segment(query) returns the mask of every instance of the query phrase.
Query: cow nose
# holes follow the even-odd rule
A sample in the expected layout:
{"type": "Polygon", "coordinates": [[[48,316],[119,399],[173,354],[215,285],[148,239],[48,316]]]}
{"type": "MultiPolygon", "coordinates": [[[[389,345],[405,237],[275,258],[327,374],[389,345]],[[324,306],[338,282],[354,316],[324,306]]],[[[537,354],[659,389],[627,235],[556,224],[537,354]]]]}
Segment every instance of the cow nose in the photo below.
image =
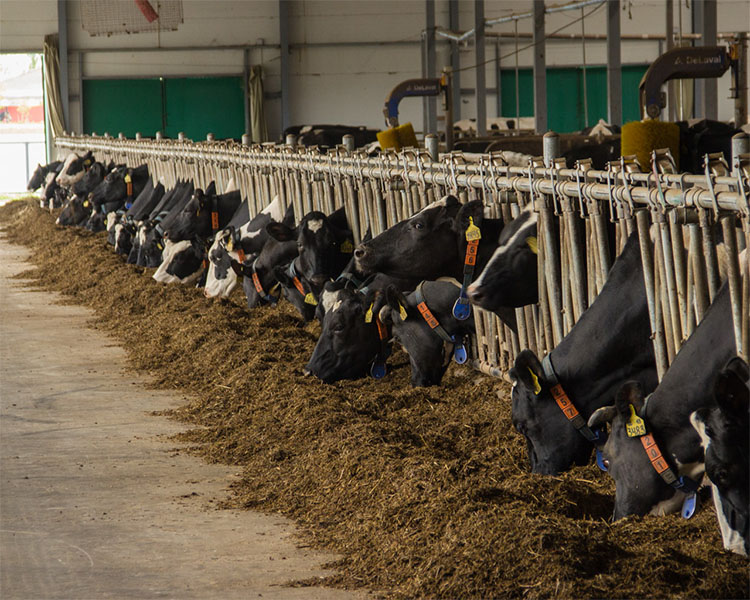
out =
{"type": "Polygon", "coordinates": [[[485,294],[481,287],[472,285],[467,289],[467,294],[470,300],[475,303],[481,301],[485,296],[485,294]]]}
{"type": "Polygon", "coordinates": [[[355,258],[360,259],[362,258],[366,255],[366,251],[365,247],[360,245],[355,249],[354,254],[355,258]]]}

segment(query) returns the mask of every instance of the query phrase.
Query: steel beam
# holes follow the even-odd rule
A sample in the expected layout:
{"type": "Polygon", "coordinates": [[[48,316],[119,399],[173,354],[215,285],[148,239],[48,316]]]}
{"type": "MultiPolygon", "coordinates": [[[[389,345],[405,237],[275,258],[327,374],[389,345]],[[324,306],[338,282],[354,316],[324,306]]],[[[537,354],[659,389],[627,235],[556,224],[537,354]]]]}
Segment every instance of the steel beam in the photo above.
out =
{"type": "Polygon", "coordinates": [[[608,108],[608,123],[616,125],[622,125],[622,88],[621,63],[620,0],[610,0],[607,4],[607,86],[608,108]]]}
{"type": "Polygon", "coordinates": [[[501,63],[500,44],[499,40],[496,40],[495,45],[495,74],[496,84],[495,88],[496,106],[496,117],[503,117],[502,107],[501,82],[502,73],[501,72],[501,63]]]}
{"type": "MultiPolygon", "coordinates": [[[[428,78],[436,78],[436,54],[435,31],[435,0],[425,0],[425,29],[423,45],[423,77],[428,78]]],[[[436,96],[423,97],[423,131],[425,135],[429,133],[436,133],[437,129],[437,123],[436,96]]]]}
{"type": "Polygon", "coordinates": [[[280,43],[280,72],[281,92],[281,125],[282,133],[290,124],[290,98],[289,75],[289,15],[288,11],[289,3],[285,0],[279,0],[279,21],[280,43]]]}
{"type": "MultiPolygon", "coordinates": [[[[452,72],[452,97],[453,117],[456,121],[461,119],[460,74],[460,65],[459,42],[452,40],[450,43],[450,56],[452,72]]],[[[459,29],[459,7],[458,0],[449,0],[449,26],[451,30],[455,31],[459,29]]]]}
{"type": "Polygon", "coordinates": [[[486,104],[486,78],[485,57],[485,37],[484,0],[475,0],[474,4],[475,10],[475,62],[476,66],[475,73],[476,124],[477,136],[481,137],[486,135],[486,123],[487,119],[486,104]]]}
{"type": "Polygon", "coordinates": [[[68,65],[68,42],[67,19],[67,0],[57,0],[58,20],[59,65],[59,75],[60,91],[63,113],[63,128],[67,132],[70,124],[69,117],[69,88],[68,65]]]}
{"type": "MultiPolygon", "coordinates": [[[[674,47],[674,0],[665,0],[665,28],[666,50],[669,51],[674,47]]],[[[668,118],[670,122],[676,121],[676,94],[675,85],[683,85],[680,83],[667,83],[667,90],[668,118]]]]}
{"type": "MultiPolygon", "coordinates": [[[[702,23],[702,44],[705,46],[717,46],[717,0],[704,0],[695,4],[702,5],[703,16],[702,23]]],[[[702,84],[704,89],[705,113],[705,118],[715,120],[718,118],[718,81],[715,77],[708,79],[703,79],[702,84]]]]}
{"type": "Polygon", "coordinates": [[[538,134],[543,134],[548,130],[547,117],[546,65],[545,40],[545,5],[544,0],[534,0],[534,33],[533,37],[534,47],[533,72],[534,88],[534,105],[535,129],[538,134]]]}

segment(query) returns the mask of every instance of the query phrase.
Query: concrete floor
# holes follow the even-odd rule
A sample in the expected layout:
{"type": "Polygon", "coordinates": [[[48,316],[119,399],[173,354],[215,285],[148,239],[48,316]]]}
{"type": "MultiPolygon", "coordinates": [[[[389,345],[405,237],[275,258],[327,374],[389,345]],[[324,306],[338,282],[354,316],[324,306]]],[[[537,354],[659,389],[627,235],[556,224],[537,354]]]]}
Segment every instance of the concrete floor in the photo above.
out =
{"type": "Polygon", "coordinates": [[[244,511],[214,510],[214,504],[224,496],[233,471],[223,466],[209,465],[175,450],[176,445],[162,438],[183,428],[179,424],[146,413],[179,404],[178,395],[145,389],[143,380],[123,373],[124,353],[111,339],[84,326],[93,314],[87,309],[55,304],[55,294],[24,289],[19,281],[8,278],[27,267],[23,261],[27,252],[0,239],[0,599],[98,598],[332,598],[364,597],[330,589],[285,587],[285,582],[325,575],[319,565],[334,558],[295,547],[294,528],[285,518],[244,511]]]}

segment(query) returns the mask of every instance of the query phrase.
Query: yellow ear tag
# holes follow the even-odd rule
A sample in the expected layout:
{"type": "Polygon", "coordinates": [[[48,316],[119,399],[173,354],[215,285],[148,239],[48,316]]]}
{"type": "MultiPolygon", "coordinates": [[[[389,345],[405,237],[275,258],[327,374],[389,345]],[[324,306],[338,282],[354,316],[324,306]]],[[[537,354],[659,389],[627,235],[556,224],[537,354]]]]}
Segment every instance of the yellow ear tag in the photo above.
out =
{"type": "Polygon", "coordinates": [[[127,183],[133,182],[132,181],[131,176],[128,174],[127,173],[124,177],[124,182],[127,183]]]}
{"type": "Polygon", "coordinates": [[[634,408],[632,404],[629,404],[630,413],[630,417],[626,424],[626,430],[628,437],[640,437],[646,434],[646,428],[643,419],[637,416],[634,408]]]}
{"type": "Polygon", "coordinates": [[[408,315],[406,310],[404,306],[399,303],[399,313],[402,320],[404,321],[407,319],[408,315]]]}
{"type": "Polygon", "coordinates": [[[352,254],[354,249],[352,241],[348,239],[341,243],[340,250],[343,253],[352,254]]]}
{"type": "Polygon", "coordinates": [[[526,243],[530,249],[535,255],[538,254],[538,250],[537,237],[534,236],[526,238],[526,243]]]}
{"type": "Polygon", "coordinates": [[[475,225],[473,221],[473,217],[469,217],[469,225],[465,232],[465,236],[468,243],[469,242],[481,239],[481,232],[480,228],[475,225]]]}
{"type": "Polygon", "coordinates": [[[233,249],[233,242],[231,238],[230,237],[226,243],[226,249],[231,252],[233,249]]]}
{"type": "Polygon", "coordinates": [[[539,383],[538,377],[536,375],[529,367],[528,370],[531,376],[534,390],[534,394],[537,395],[541,392],[541,386],[539,383]]]}
{"type": "Polygon", "coordinates": [[[83,207],[87,208],[89,205],[89,204],[88,200],[87,200],[83,202],[83,207]]]}
{"type": "Polygon", "coordinates": [[[364,319],[366,323],[371,323],[373,320],[373,304],[375,303],[371,303],[365,314],[365,318],[364,319]]]}
{"type": "Polygon", "coordinates": [[[311,292],[306,294],[304,301],[307,304],[313,305],[317,305],[318,303],[313,294],[311,292]]]}

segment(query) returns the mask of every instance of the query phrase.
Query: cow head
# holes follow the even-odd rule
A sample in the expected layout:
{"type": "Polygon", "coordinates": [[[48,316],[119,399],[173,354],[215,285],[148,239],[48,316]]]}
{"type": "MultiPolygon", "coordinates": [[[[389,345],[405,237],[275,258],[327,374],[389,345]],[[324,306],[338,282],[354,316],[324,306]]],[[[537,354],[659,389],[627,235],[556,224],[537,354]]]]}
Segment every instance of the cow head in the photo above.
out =
{"type": "Polygon", "coordinates": [[[54,196],[57,189],[61,189],[56,180],[56,173],[48,173],[45,179],[42,195],[45,202],[41,205],[45,208],[49,207],[48,202],[54,199],[54,196]]]}
{"type": "Polygon", "coordinates": [[[332,383],[339,380],[359,378],[365,376],[381,350],[382,346],[375,320],[376,310],[372,311],[373,318],[369,321],[365,318],[369,307],[374,298],[370,299],[355,291],[347,288],[344,282],[330,282],[325,285],[319,301],[319,312],[321,320],[321,333],[305,371],[314,375],[326,383],[332,383]]]}
{"type": "Polygon", "coordinates": [[[205,192],[199,188],[195,189],[192,197],[172,222],[166,235],[173,242],[189,239],[195,236],[208,237],[211,231],[211,216],[212,208],[216,205],[217,199],[215,182],[211,181],[205,192]]]}
{"type": "Polygon", "coordinates": [[[57,181],[60,186],[66,187],[70,187],[82,178],[86,171],[94,162],[93,154],[90,150],[84,156],[80,157],[73,153],[69,154],[66,158],[60,172],[57,177],[57,181]]]}
{"type": "MultiPolygon", "coordinates": [[[[685,495],[667,485],[652,466],[639,437],[629,437],[626,426],[633,416],[642,416],[645,401],[644,394],[640,384],[634,380],[623,384],[617,392],[614,405],[597,409],[589,418],[588,425],[592,428],[602,428],[609,424],[609,435],[601,448],[605,465],[616,484],[615,507],[613,517],[616,520],[629,515],[666,514],[679,510],[685,495]]],[[[657,442],[663,450],[664,446],[654,434],[657,442]]]]}
{"type": "Polygon", "coordinates": [[[90,216],[92,209],[92,204],[89,198],[82,198],[78,196],[74,196],[67,201],[56,221],[57,225],[69,226],[83,224],[90,216]]]}
{"type": "Polygon", "coordinates": [[[48,171],[47,166],[43,166],[40,164],[38,164],[27,184],[27,191],[34,191],[40,187],[45,181],[48,171]]]}
{"type": "Polygon", "coordinates": [[[85,228],[93,232],[105,231],[106,229],[107,214],[102,207],[98,207],[94,205],[92,212],[85,224],[85,228]]]}
{"type": "Polygon", "coordinates": [[[239,274],[243,275],[243,288],[245,292],[249,308],[268,303],[277,301],[279,295],[276,289],[278,283],[274,270],[276,266],[288,263],[297,256],[297,246],[295,241],[280,242],[270,238],[263,247],[260,253],[247,255],[244,262],[241,266],[237,261],[232,260],[232,268],[239,274]]]}
{"type": "Polygon", "coordinates": [[[155,280],[164,283],[180,283],[187,284],[194,283],[201,276],[203,269],[203,261],[205,254],[204,245],[198,240],[182,240],[177,243],[165,238],[162,256],[162,262],[153,276],[155,280]]]}
{"type": "Polygon", "coordinates": [[[749,461],[750,445],[748,433],[750,429],[750,369],[745,361],[738,357],[731,360],[718,376],[714,390],[716,406],[699,410],[691,414],[691,423],[700,435],[705,454],[705,470],[712,484],[713,497],[725,549],[744,555],[750,553],[750,465],[749,461]]]}
{"type": "Polygon", "coordinates": [[[460,207],[457,197],[450,195],[429,205],[410,218],[396,224],[368,242],[364,242],[357,247],[354,252],[357,269],[365,274],[380,272],[397,277],[431,279],[447,275],[460,276],[461,259],[458,254],[456,233],[454,227],[454,219],[460,207]]]}
{"type": "Polygon", "coordinates": [[[316,296],[318,295],[327,281],[338,276],[349,261],[353,251],[352,234],[347,223],[345,211],[342,207],[328,216],[316,210],[305,215],[297,227],[292,228],[283,223],[273,222],[266,226],[267,233],[276,240],[281,242],[296,241],[299,257],[298,263],[299,272],[311,285],[316,296]]]}
{"type": "MultiPolygon", "coordinates": [[[[414,293],[406,296],[394,286],[389,286],[386,292],[387,305],[380,310],[381,321],[390,325],[393,339],[399,342],[408,354],[411,366],[411,384],[416,387],[439,385],[453,355],[454,346],[441,338],[430,326],[417,308],[417,300],[414,293]]],[[[473,332],[473,319],[458,321],[452,316],[452,308],[459,294],[459,288],[451,282],[438,282],[426,282],[422,287],[426,303],[433,315],[447,333],[459,339],[473,332]]]]}
{"type": "Polygon", "coordinates": [[[114,231],[114,245],[116,253],[126,256],[130,255],[133,245],[133,241],[137,231],[136,224],[132,222],[129,218],[113,213],[109,213],[108,218],[114,214],[117,221],[113,227],[114,231]]]}
{"type": "Polygon", "coordinates": [[[498,246],[480,275],[468,288],[468,296],[473,304],[490,311],[496,311],[502,307],[519,307],[538,302],[537,261],[537,216],[530,203],[517,218],[503,228],[499,238],[498,246]]]}
{"type": "Polygon", "coordinates": [[[552,382],[547,381],[540,361],[531,350],[523,350],[516,358],[514,366],[509,373],[513,385],[512,394],[512,420],[516,430],[525,437],[532,472],[555,475],[570,468],[574,464],[584,465],[588,463],[593,447],[570,423],[557,404],[551,393],[552,382]]]}
{"type": "Polygon", "coordinates": [[[162,263],[162,255],[164,248],[164,239],[156,221],[150,220],[144,222],[138,227],[137,240],[133,246],[137,248],[138,256],[137,254],[136,264],[143,267],[156,268],[162,263]]]}
{"type": "Polygon", "coordinates": [[[72,186],[73,193],[84,196],[93,191],[103,180],[106,174],[105,167],[102,163],[96,162],[91,165],[91,166],[83,175],[81,179],[72,186]]]}
{"type": "Polygon", "coordinates": [[[317,299],[313,293],[312,287],[304,277],[300,275],[299,268],[300,257],[296,257],[289,264],[276,266],[274,269],[274,274],[281,287],[282,294],[297,310],[305,321],[311,321],[315,316],[318,303],[317,299]]]}

